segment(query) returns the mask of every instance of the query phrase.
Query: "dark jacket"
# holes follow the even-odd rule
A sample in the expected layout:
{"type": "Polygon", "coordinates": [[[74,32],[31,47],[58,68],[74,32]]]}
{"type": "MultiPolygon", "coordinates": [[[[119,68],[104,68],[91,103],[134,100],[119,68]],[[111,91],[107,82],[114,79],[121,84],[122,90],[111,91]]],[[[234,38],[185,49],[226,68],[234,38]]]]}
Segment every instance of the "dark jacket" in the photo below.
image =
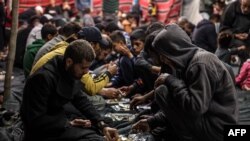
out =
{"type": "Polygon", "coordinates": [[[228,64],[232,63],[231,62],[231,55],[235,55],[236,54],[239,52],[237,48],[234,48],[230,49],[218,47],[215,52],[215,55],[222,61],[228,64]]]}
{"type": "MultiPolygon", "coordinates": [[[[223,140],[223,129],[225,124],[236,124],[238,120],[238,112],[236,96],[236,92],[232,78],[226,68],[220,60],[213,54],[198,48],[190,42],[191,41],[187,35],[181,28],[174,24],[168,26],[158,34],[153,42],[154,48],[163,54],[174,63],[175,69],[180,71],[179,79],[172,75],[168,76],[165,82],[165,84],[169,90],[168,98],[169,97],[168,104],[162,110],[166,113],[174,113],[172,114],[167,114],[165,118],[161,118],[164,120],[167,118],[176,130],[178,135],[184,135],[189,134],[195,140],[212,141],[219,140],[223,140]]],[[[154,125],[154,119],[148,122],[154,125]]]]}
{"type": "Polygon", "coordinates": [[[99,60],[96,59],[91,63],[91,67],[90,65],[89,70],[93,70],[97,69],[102,66],[106,64],[107,62],[104,61],[106,60],[99,60]]]}
{"type": "Polygon", "coordinates": [[[125,86],[129,86],[129,85],[133,84],[135,76],[134,73],[135,75],[134,69],[134,65],[133,60],[129,58],[126,56],[122,56],[119,58],[118,67],[118,71],[117,75],[115,75],[112,79],[112,86],[117,87],[125,86]]]}
{"type": "MultiPolygon", "coordinates": [[[[225,30],[232,33],[249,33],[250,25],[250,14],[246,15],[244,15],[241,11],[240,5],[240,1],[238,0],[228,5],[228,6],[225,10],[222,17],[220,28],[220,32],[225,30]]],[[[233,47],[237,46],[236,47],[241,45],[245,45],[250,46],[249,39],[245,41],[241,41],[236,39],[235,38],[232,42],[231,46],[233,47]]]]}
{"type": "Polygon", "coordinates": [[[5,12],[4,9],[5,11],[4,7],[5,5],[3,4],[5,3],[0,1],[0,26],[3,26],[5,23],[5,12]]]}
{"type": "MultiPolygon", "coordinates": [[[[81,92],[80,94],[81,83],[75,80],[66,72],[63,64],[63,60],[61,56],[57,56],[46,64],[38,71],[30,77],[27,81],[24,89],[23,98],[23,102],[21,108],[21,116],[24,124],[26,140],[32,141],[37,140],[43,141],[48,140],[54,141],[55,140],[65,140],[68,136],[72,136],[69,139],[73,140],[79,137],[79,128],[69,126],[69,122],[65,115],[65,112],[63,107],[66,103],[70,102],[85,116],[92,121],[94,125],[101,119],[99,114],[98,114],[93,106],[81,92]],[[59,138],[63,136],[66,138],[59,138]]],[[[84,129],[82,131],[84,134],[84,129]]]]}
{"type": "Polygon", "coordinates": [[[56,6],[54,7],[50,5],[45,8],[45,12],[43,13],[54,15],[55,16],[63,14],[62,13],[62,8],[60,6],[56,6]]]}
{"type": "Polygon", "coordinates": [[[19,19],[24,21],[28,22],[30,18],[36,15],[35,7],[32,7],[28,9],[23,12],[19,15],[19,19]]]}
{"type": "Polygon", "coordinates": [[[33,26],[31,25],[27,26],[29,27],[19,30],[17,34],[16,49],[15,57],[14,66],[19,68],[23,68],[23,60],[25,52],[27,40],[29,34],[33,28],[33,26]]]}
{"type": "Polygon", "coordinates": [[[145,51],[141,51],[141,52],[134,60],[134,69],[136,73],[137,76],[142,79],[143,83],[143,87],[144,91],[148,91],[152,90],[154,86],[154,82],[158,76],[157,74],[152,73],[152,71],[151,70],[153,65],[155,65],[152,61],[152,60],[149,56],[145,51]]]}
{"type": "Polygon", "coordinates": [[[203,19],[205,20],[200,21],[197,25],[192,35],[192,40],[197,46],[202,48],[210,52],[214,53],[217,47],[217,36],[215,28],[215,26],[211,21],[207,20],[203,19]]]}

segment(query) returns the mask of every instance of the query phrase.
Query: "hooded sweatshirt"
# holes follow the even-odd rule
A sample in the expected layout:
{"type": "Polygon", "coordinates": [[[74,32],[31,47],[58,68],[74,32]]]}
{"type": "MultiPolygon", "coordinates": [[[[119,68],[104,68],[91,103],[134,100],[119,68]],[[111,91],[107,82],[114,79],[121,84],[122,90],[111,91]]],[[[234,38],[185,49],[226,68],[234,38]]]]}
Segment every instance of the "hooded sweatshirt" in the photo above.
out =
{"type": "MultiPolygon", "coordinates": [[[[177,78],[170,74],[165,81],[165,84],[169,90],[168,99],[169,97],[169,102],[163,110],[167,119],[173,126],[178,135],[187,135],[191,136],[193,140],[204,140],[208,141],[223,140],[223,126],[227,124],[236,124],[238,119],[238,110],[236,98],[236,92],[232,78],[224,65],[215,55],[204,50],[198,48],[193,44],[188,36],[180,27],[175,24],[171,24],[164,29],[154,38],[153,45],[154,49],[173,62],[175,69],[179,71],[181,75],[177,78]],[[178,113],[176,114],[167,114],[169,110],[173,113],[178,113]]],[[[150,125],[155,124],[156,120],[153,118],[148,120],[150,125]]],[[[165,63],[162,67],[166,65],[165,63]]]]}
{"type": "Polygon", "coordinates": [[[26,51],[24,55],[23,64],[24,73],[26,78],[28,77],[30,72],[32,68],[32,66],[35,56],[37,52],[45,43],[45,41],[41,39],[37,39],[37,40],[32,43],[32,44],[28,46],[26,51]]]}
{"type": "Polygon", "coordinates": [[[210,22],[212,21],[207,20],[203,19],[205,20],[200,21],[194,30],[193,34],[192,35],[192,39],[194,43],[195,44],[200,47],[210,52],[214,53],[217,47],[217,34],[216,32],[214,23],[210,22]]]}

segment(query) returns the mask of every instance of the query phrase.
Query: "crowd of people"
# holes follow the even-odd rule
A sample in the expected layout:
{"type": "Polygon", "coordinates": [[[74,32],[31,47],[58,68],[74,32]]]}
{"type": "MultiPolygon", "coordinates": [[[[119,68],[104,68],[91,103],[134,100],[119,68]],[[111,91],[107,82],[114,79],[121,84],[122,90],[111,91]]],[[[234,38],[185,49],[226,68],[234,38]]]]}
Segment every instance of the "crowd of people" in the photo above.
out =
{"type": "Polygon", "coordinates": [[[27,10],[19,16],[20,27],[17,34],[15,66],[23,69],[25,78],[22,103],[20,109],[21,118],[24,125],[24,141],[54,141],[63,140],[68,141],[101,140],[116,141],[119,137],[118,131],[110,125],[104,117],[100,115],[100,111],[104,110],[106,105],[105,99],[118,99],[125,97],[131,99],[130,108],[134,109],[139,105],[150,104],[152,110],[145,110],[138,114],[138,118],[131,123],[131,130],[136,132],[141,131],[150,132],[155,140],[196,141],[202,140],[211,141],[217,140],[222,141],[224,125],[238,124],[238,111],[236,86],[243,90],[250,91],[249,35],[250,29],[250,0],[239,0],[226,4],[226,0],[204,0],[201,12],[203,19],[196,25],[185,17],[181,17],[177,20],[167,24],[156,21],[154,3],[152,3],[149,13],[149,21],[142,20],[137,4],[130,13],[107,14],[103,16],[92,17],[89,7],[74,15],[72,7],[64,0],[62,6],[55,5],[55,0],[51,0],[51,4],[44,9],[38,6],[27,10]],[[232,70],[232,65],[237,65],[241,68],[236,76],[232,70]]]}

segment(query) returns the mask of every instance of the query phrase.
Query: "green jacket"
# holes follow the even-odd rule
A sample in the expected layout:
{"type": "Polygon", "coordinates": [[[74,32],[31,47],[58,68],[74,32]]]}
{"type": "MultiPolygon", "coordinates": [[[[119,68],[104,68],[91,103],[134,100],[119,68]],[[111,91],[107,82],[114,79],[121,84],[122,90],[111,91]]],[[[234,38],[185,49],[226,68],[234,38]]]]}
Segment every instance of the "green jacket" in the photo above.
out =
{"type": "Polygon", "coordinates": [[[24,73],[26,78],[28,77],[30,72],[32,68],[32,66],[35,56],[38,51],[45,43],[45,41],[41,39],[36,39],[38,40],[34,41],[31,45],[27,46],[27,48],[24,55],[23,64],[24,73]]]}

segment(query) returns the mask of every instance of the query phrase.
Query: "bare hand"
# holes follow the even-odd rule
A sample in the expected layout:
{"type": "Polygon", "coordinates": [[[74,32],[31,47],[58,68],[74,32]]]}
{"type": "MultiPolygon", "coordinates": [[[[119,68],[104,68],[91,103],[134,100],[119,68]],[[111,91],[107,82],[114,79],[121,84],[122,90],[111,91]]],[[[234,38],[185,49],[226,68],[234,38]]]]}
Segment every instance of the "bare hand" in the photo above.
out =
{"type": "Polygon", "coordinates": [[[168,73],[164,73],[160,75],[155,82],[154,88],[155,86],[155,88],[159,86],[160,86],[160,85],[165,83],[165,81],[169,75],[168,73]]]}
{"type": "Polygon", "coordinates": [[[77,119],[73,119],[75,120],[70,121],[71,126],[78,126],[87,127],[91,127],[91,121],[89,120],[77,119]]]}
{"type": "Polygon", "coordinates": [[[112,86],[112,82],[110,82],[105,86],[107,87],[111,87],[112,86]]]}
{"type": "Polygon", "coordinates": [[[246,33],[237,33],[239,34],[235,34],[235,37],[240,40],[246,40],[248,38],[248,34],[246,33]]]}
{"type": "Polygon", "coordinates": [[[108,98],[109,99],[113,99],[118,97],[119,95],[119,90],[114,88],[103,88],[103,90],[101,94],[108,98]]]}
{"type": "Polygon", "coordinates": [[[150,115],[143,115],[139,117],[142,119],[148,119],[154,117],[150,115]]]}
{"type": "Polygon", "coordinates": [[[151,71],[156,74],[159,74],[161,70],[161,67],[156,66],[152,66],[151,71]]]}
{"type": "Polygon", "coordinates": [[[123,86],[119,88],[119,91],[122,97],[126,97],[131,91],[133,87],[133,85],[129,85],[131,86],[123,86]]]}
{"type": "Polygon", "coordinates": [[[132,126],[132,130],[135,132],[148,132],[150,129],[149,125],[147,121],[147,119],[142,119],[133,125],[132,126]]]}
{"type": "Polygon", "coordinates": [[[106,126],[103,130],[103,135],[104,133],[105,139],[107,141],[117,141],[119,139],[119,135],[117,130],[113,128],[107,127],[106,126]]]}
{"type": "Polygon", "coordinates": [[[129,86],[123,86],[119,88],[121,91],[125,92],[129,91],[129,86]]]}
{"type": "Polygon", "coordinates": [[[124,96],[124,97],[128,95],[131,91],[133,86],[132,85],[130,86],[123,86],[118,89],[122,92],[122,96],[124,96]]]}
{"type": "Polygon", "coordinates": [[[243,45],[239,47],[238,46],[238,50],[245,50],[247,48],[245,47],[247,46],[243,45]]]}
{"type": "Polygon", "coordinates": [[[242,33],[241,36],[242,40],[246,40],[248,37],[248,33],[242,33]]]}
{"type": "Polygon", "coordinates": [[[112,62],[108,64],[107,67],[107,71],[108,71],[112,74],[110,75],[115,75],[117,72],[118,68],[116,64],[112,62]]]}
{"type": "Polygon", "coordinates": [[[145,103],[146,100],[144,96],[138,95],[136,96],[134,96],[130,103],[130,109],[135,109],[135,107],[141,104],[145,103]]]}
{"type": "Polygon", "coordinates": [[[120,48],[121,50],[119,51],[121,51],[123,55],[125,55],[130,58],[133,58],[133,54],[131,52],[126,46],[121,46],[120,48]]]}

